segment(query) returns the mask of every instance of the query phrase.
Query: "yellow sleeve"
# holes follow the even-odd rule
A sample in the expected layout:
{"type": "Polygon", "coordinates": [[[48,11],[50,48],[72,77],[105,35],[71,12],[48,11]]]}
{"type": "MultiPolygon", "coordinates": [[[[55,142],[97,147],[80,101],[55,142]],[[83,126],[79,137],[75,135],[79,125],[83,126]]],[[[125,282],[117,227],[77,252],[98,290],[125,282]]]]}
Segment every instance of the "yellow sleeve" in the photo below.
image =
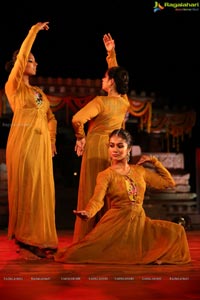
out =
{"type": "Polygon", "coordinates": [[[104,199],[106,195],[107,190],[109,185],[110,179],[110,174],[108,171],[108,169],[98,173],[96,181],[96,184],[92,198],[89,201],[85,209],[89,214],[90,218],[92,218],[104,205],[104,199]]]}
{"type": "Polygon", "coordinates": [[[100,96],[97,96],[76,113],[72,118],[72,125],[74,129],[76,138],[79,139],[81,139],[85,137],[84,124],[89,121],[95,117],[101,112],[103,108],[103,104],[100,96]]]}
{"type": "Polygon", "coordinates": [[[156,157],[152,157],[152,163],[154,164],[155,170],[156,171],[152,171],[148,169],[145,169],[145,180],[147,185],[152,188],[156,189],[160,189],[171,188],[175,186],[175,182],[171,174],[170,173],[156,157]]]}
{"type": "MultiPolygon", "coordinates": [[[[109,68],[113,67],[118,66],[116,55],[115,49],[113,49],[113,50],[107,53],[106,62],[107,60],[108,68],[109,68]]],[[[129,101],[127,95],[125,94],[121,96],[126,99],[128,101],[129,101]]],[[[125,119],[122,125],[122,128],[125,129],[125,119]]]]}
{"type": "Polygon", "coordinates": [[[22,79],[23,74],[26,67],[27,62],[28,58],[30,52],[34,41],[38,32],[38,28],[35,24],[29,31],[27,36],[23,42],[21,46],[15,63],[9,75],[8,80],[5,85],[5,91],[11,107],[14,110],[15,105],[14,100],[13,94],[15,94],[22,79]]]}
{"type": "Polygon", "coordinates": [[[108,66],[108,68],[115,67],[113,66],[118,66],[118,63],[117,62],[115,49],[112,49],[114,50],[108,52],[107,55],[106,59],[108,66]]]}
{"type": "Polygon", "coordinates": [[[52,143],[54,143],[54,145],[56,141],[57,127],[57,121],[52,111],[51,112],[51,108],[49,108],[47,112],[48,126],[50,134],[51,142],[52,143]]]}

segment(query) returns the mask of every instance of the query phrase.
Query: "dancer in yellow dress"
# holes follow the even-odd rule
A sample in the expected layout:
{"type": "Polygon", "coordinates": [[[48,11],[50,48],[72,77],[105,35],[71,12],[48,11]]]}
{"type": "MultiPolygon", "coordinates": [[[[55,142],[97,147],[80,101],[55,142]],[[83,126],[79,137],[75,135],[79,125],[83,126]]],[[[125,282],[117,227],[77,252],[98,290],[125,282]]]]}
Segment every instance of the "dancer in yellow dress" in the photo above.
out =
{"type": "MultiPolygon", "coordinates": [[[[108,94],[105,96],[97,96],[73,116],[72,123],[75,133],[77,139],[75,147],[78,156],[83,155],[82,158],[79,183],[77,207],[78,211],[84,209],[93,193],[98,172],[103,170],[108,167],[110,163],[107,150],[108,136],[113,130],[124,126],[124,120],[130,104],[127,96],[129,79],[128,73],[124,68],[117,65],[115,49],[115,43],[110,34],[104,34],[103,41],[108,54],[107,56],[108,68],[102,81],[102,89],[108,94]],[[85,123],[88,123],[87,135],[84,128],[85,123]]],[[[83,222],[80,218],[76,218],[74,232],[73,241],[76,242],[82,239],[94,226],[107,209],[107,205],[106,203],[98,214],[87,223],[83,222]]]]}
{"type": "Polygon", "coordinates": [[[104,206],[105,195],[110,202],[110,208],[102,217],[93,230],[89,233],[78,243],[73,243],[67,247],[59,250],[54,257],[57,262],[66,263],[94,263],[129,264],[185,264],[191,261],[187,238],[185,230],[183,226],[169,221],[161,220],[154,220],[146,216],[143,206],[144,195],[147,187],[157,189],[161,189],[173,187],[175,183],[169,172],[156,157],[145,155],[140,158],[139,162],[135,165],[128,164],[128,160],[131,149],[132,141],[130,134],[126,130],[121,129],[112,131],[109,140],[109,154],[112,164],[105,170],[100,172],[97,177],[97,181],[94,193],[84,210],[76,211],[73,212],[86,223],[104,206]],[[150,163],[154,169],[152,170],[143,166],[146,162],[150,163]]]}
{"type": "Polygon", "coordinates": [[[40,257],[45,257],[47,250],[55,251],[57,247],[58,243],[55,221],[55,194],[53,172],[52,158],[56,153],[56,138],[57,122],[50,108],[50,105],[47,97],[39,87],[32,86],[29,81],[30,76],[36,75],[37,63],[32,53],[30,52],[35,39],[39,31],[49,29],[48,22],[39,22],[31,27],[19,50],[14,53],[12,61],[7,64],[7,69],[11,66],[9,76],[5,86],[5,91],[11,108],[13,112],[13,117],[6,148],[6,160],[8,176],[9,225],[8,226],[8,239],[15,238],[21,247],[28,249],[40,257]]]}

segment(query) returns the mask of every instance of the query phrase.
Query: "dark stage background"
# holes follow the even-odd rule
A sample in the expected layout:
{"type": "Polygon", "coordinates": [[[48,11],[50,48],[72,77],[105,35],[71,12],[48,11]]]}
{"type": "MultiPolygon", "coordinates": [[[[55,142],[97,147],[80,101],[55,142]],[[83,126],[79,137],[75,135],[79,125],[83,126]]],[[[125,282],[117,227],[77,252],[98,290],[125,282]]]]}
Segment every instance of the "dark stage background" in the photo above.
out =
{"type": "Polygon", "coordinates": [[[118,60],[119,64],[127,68],[130,73],[130,90],[134,89],[139,93],[143,91],[156,93],[160,105],[168,104],[173,105],[199,106],[199,72],[200,68],[199,55],[199,11],[176,11],[173,7],[154,12],[155,1],[140,1],[134,2],[118,0],[112,1],[70,1],[64,2],[59,0],[54,2],[44,1],[35,1],[31,3],[20,1],[12,3],[4,1],[1,5],[0,30],[1,41],[0,46],[0,84],[3,85],[7,75],[4,70],[5,62],[10,59],[14,50],[18,49],[32,24],[41,21],[50,21],[50,28],[49,32],[39,32],[33,47],[33,51],[39,64],[37,74],[38,76],[49,77],[102,78],[107,66],[105,60],[105,51],[102,39],[104,33],[110,32],[115,40],[118,60]]]}

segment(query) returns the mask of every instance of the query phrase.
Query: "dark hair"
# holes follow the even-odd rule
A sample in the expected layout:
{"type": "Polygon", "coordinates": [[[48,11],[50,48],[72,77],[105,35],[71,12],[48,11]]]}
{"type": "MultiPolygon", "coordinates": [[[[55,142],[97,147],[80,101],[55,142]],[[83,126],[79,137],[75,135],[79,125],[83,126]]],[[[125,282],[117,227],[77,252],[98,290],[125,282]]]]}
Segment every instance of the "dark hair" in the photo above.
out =
{"type": "Polygon", "coordinates": [[[5,69],[9,74],[12,69],[16,60],[17,56],[19,52],[19,50],[15,50],[13,53],[12,58],[10,61],[6,62],[5,67],[5,69]]]}
{"type": "Polygon", "coordinates": [[[127,130],[120,128],[121,129],[116,129],[111,132],[109,136],[109,140],[112,138],[110,137],[117,136],[121,137],[124,141],[125,140],[128,146],[128,148],[131,148],[133,144],[133,140],[131,135],[127,130]]]}
{"type": "Polygon", "coordinates": [[[129,76],[128,72],[124,68],[119,66],[117,66],[109,68],[107,72],[108,74],[109,79],[114,79],[116,85],[116,89],[119,94],[124,94],[128,93],[129,76]]]}

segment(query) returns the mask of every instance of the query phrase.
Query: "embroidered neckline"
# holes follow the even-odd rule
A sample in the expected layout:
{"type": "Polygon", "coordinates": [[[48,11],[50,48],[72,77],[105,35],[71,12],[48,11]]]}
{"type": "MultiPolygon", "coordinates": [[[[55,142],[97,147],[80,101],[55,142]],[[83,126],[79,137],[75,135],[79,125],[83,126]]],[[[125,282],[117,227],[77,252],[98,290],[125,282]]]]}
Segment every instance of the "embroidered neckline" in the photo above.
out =
{"type": "Polygon", "coordinates": [[[135,201],[135,199],[137,195],[137,188],[135,183],[133,179],[126,175],[124,176],[127,189],[128,195],[131,201],[135,201]]]}
{"type": "Polygon", "coordinates": [[[39,106],[41,105],[43,101],[42,98],[42,94],[39,92],[38,92],[36,88],[32,88],[34,95],[35,101],[38,107],[39,106]]]}

